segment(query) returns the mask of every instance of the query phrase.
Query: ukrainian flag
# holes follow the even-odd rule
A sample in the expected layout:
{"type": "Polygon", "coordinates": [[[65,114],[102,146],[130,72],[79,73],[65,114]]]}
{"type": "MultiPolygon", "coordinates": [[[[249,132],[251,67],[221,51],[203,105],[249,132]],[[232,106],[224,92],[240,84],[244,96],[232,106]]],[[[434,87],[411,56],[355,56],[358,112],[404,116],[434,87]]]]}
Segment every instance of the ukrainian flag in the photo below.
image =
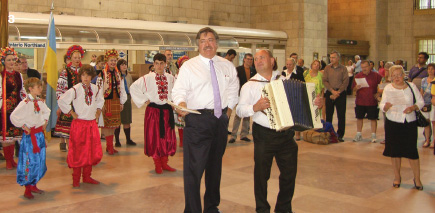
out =
{"type": "Polygon", "coordinates": [[[49,108],[50,108],[51,112],[46,131],[46,136],[49,140],[51,137],[51,130],[55,127],[57,119],[56,112],[58,108],[56,94],[57,83],[58,77],[57,65],[56,52],[56,36],[54,18],[51,12],[50,17],[47,38],[47,42],[45,55],[43,69],[45,70],[47,78],[46,103],[49,108]]]}

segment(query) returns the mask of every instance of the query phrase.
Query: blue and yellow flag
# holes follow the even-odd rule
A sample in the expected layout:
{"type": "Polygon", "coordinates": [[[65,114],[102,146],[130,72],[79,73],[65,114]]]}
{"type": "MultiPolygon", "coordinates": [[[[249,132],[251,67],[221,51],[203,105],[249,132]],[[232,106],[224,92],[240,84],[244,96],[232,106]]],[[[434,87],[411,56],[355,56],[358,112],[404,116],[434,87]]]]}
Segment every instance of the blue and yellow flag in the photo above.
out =
{"type": "Polygon", "coordinates": [[[52,12],[50,18],[47,37],[47,42],[45,55],[43,69],[45,70],[47,78],[46,103],[49,108],[50,108],[51,112],[46,131],[46,136],[50,139],[51,134],[51,130],[55,127],[57,119],[56,112],[58,108],[56,94],[57,83],[58,77],[57,65],[56,50],[56,35],[54,19],[52,12]]]}

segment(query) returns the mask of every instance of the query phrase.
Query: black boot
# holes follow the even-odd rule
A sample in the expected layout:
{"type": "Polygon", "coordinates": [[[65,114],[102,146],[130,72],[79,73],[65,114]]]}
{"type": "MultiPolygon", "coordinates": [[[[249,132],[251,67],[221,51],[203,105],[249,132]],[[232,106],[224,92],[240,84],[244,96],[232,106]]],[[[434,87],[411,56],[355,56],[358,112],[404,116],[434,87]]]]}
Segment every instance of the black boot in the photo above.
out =
{"type": "Polygon", "coordinates": [[[136,146],[136,143],[132,141],[130,135],[130,130],[132,129],[128,128],[124,128],[124,132],[126,136],[127,144],[127,145],[136,146]]]}
{"type": "Polygon", "coordinates": [[[120,141],[119,139],[120,131],[120,127],[118,127],[117,129],[116,127],[114,134],[116,142],[115,143],[115,147],[121,147],[120,141]]]}
{"type": "MultiPolygon", "coordinates": [[[[0,160],[5,160],[5,159],[2,153],[0,153],[0,160]]],[[[0,150],[3,150],[2,143],[0,143],[0,150]]]]}
{"type": "Polygon", "coordinates": [[[15,156],[18,157],[19,157],[20,143],[17,141],[15,141],[15,156]]]}

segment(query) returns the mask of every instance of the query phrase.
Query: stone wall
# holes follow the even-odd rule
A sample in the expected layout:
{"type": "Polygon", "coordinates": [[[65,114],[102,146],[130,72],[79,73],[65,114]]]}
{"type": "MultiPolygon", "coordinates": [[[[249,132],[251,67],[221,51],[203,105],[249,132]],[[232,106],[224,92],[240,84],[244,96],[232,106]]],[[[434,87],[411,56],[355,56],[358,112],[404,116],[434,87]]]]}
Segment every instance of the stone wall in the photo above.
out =
{"type": "Polygon", "coordinates": [[[344,0],[329,0],[328,7],[328,38],[334,38],[358,40],[369,41],[370,46],[369,55],[369,59],[376,61],[381,60],[394,61],[398,59],[402,59],[408,63],[408,71],[416,62],[418,47],[417,40],[420,38],[435,38],[435,28],[433,26],[435,22],[435,18],[434,11],[428,11],[427,14],[419,14],[424,11],[414,11],[413,6],[413,1],[409,0],[358,0],[351,2],[344,0]]]}
{"type": "MultiPolygon", "coordinates": [[[[179,21],[191,24],[199,24],[261,29],[285,31],[289,37],[286,47],[286,57],[292,52],[296,52],[309,64],[313,59],[313,53],[317,52],[320,58],[326,56],[327,44],[327,8],[328,0],[232,0],[228,1],[210,0],[91,0],[76,0],[72,1],[62,0],[55,0],[55,13],[81,16],[143,20],[152,21],[179,21]]],[[[9,0],[9,11],[37,13],[49,13],[51,0],[9,0]]]]}
{"type": "Polygon", "coordinates": [[[394,61],[398,59],[402,59],[408,62],[408,71],[412,65],[416,63],[416,42],[414,38],[413,27],[414,23],[413,18],[414,18],[413,11],[413,1],[400,0],[392,1],[394,0],[389,0],[388,5],[388,11],[389,15],[388,20],[388,35],[390,38],[390,43],[388,46],[388,61],[394,61]]]}
{"type": "MultiPolygon", "coordinates": [[[[228,1],[210,0],[55,0],[55,14],[63,14],[92,17],[111,18],[140,20],[153,21],[175,21],[186,22],[190,24],[197,24],[214,25],[250,28],[250,0],[232,0],[228,1]]],[[[9,0],[9,10],[17,12],[44,13],[49,13],[51,4],[51,0],[9,0]]]]}
{"type": "Polygon", "coordinates": [[[327,0],[270,0],[266,1],[262,0],[251,0],[251,27],[260,29],[285,31],[288,36],[288,41],[286,47],[286,57],[290,56],[290,53],[295,52],[299,54],[299,56],[305,59],[306,66],[310,64],[313,59],[313,52],[319,52],[319,58],[326,56],[327,40],[326,34],[327,30],[327,0]]]}
{"type": "Polygon", "coordinates": [[[376,0],[356,0],[352,1],[342,0],[328,0],[328,38],[332,38],[350,40],[354,40],[369,41],[370,48],[369,58],[375,61],[376,49],[377,28],[376,21],[377,16],[376,13],[376,0]]]}

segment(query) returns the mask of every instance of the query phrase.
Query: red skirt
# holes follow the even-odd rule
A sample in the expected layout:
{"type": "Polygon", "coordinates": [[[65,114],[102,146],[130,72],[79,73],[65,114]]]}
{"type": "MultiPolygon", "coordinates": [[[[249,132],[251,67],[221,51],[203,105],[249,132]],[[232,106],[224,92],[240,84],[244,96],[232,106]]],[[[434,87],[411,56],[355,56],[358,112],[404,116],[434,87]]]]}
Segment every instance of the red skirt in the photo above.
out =
{"type": "Polygon", "coordinates": [[[68,154],[67,159],[68,166],[71,168],[87,166],[92,166],[97,165],[101,161],[103,153],[102,152],[100,137],[97,124],[95,120],[88,120],[74,119],[71,125],[68,154]]]}
{"type": "Polygon", "coordinates": [[[145,155],[155,158],[158,157],[173,156],[176,151],[176,140],[175,129],[170,127],[169,117],[174,115],[168,111],[170,110],[163,110],[164,115],[163,119],[165,132],[164,138],[160,138],[160,124],[159,120],[160,114],[160,109],[155,108],[148,106],[145,111],[144,128],[144,151],[145,155]]]}

